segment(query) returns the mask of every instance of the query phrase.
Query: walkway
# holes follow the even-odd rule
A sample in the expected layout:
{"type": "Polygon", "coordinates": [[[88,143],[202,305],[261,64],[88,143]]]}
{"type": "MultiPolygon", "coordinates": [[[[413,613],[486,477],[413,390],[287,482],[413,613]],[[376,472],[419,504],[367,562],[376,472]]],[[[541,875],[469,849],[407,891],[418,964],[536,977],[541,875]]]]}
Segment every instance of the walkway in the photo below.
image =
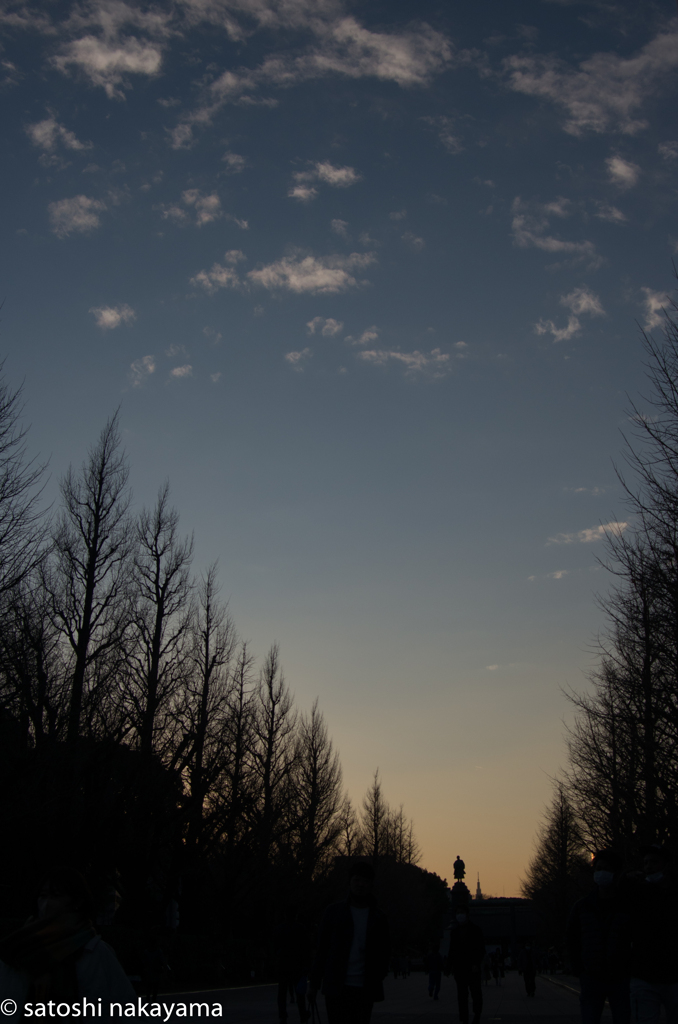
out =
{"type": "MultiPolygon", "coordinates": [[[[556,978],[552,980],[538,977],[535,997],[530,999],[525,995],[522,978],[511,971],[498,987],[493,982],[483,988],[484,1002],[482,1024],[581,1024],[577,994],[572,990],[573,980],[556,978]]],[[[417,1024],[429,1020],[433,1023],[444,1020],[450,1024],[458,1024],[455,986],[452,978],[444,978],[439,1001],[435,1002],[427,996],[427,977],[421,973],[412,973],[409,978],[395,981],[389,976],[386,982],[386,1001],[375,1006],[373,1024],[417,1024]]],[[[164,1002],[220,1002],[223,1007],[222,1024],[277,1024],[276,986],[266,985],[242,989],[236,989],[160,997],[164,1002]]],[[[298,1024],[298,1015],[295,1007],[289,1006],[288,1024],[298,1024]]],[[[321,1024],[326,1024],[324,1001],[320,999],[321,1024]]],[[[604,1023],[611,1020],[607,1007],[603,1017],[604,1023]]]]}

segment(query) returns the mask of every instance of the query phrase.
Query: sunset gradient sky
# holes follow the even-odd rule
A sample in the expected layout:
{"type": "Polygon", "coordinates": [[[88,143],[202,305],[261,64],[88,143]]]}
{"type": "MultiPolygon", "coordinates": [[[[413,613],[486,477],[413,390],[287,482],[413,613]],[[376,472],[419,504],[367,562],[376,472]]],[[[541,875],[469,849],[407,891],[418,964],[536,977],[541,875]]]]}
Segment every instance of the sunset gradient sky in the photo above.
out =
{"type": "Polygon", "coordinates": [[[644,389],[640,327],[661,331],[661,308],[675,287],[678,28],[675,2],[595,0],[455,0],[179,0],[149,4],[109,0],[32,3],[4,0],[0,13],[3,132],[2,348],[8,380],[25,383],[31,451],[51,457],[51,495],[70,461],[77,465],[119,403],[137,504],[150,504],[167,477],[186,532],[195,531],[197,571],[216,558],[237,626],[261,656],[278,639],[289,685],[304,709],[318,696],[356,804],[378,766],[387,798],[414,819],[425,866],[451,879],[456,853],[488,893],[514,895],[532,851],[534,831],[564,755],[565,689],[585,687],[603,618],[594,598],[610,585],[598,563],[607,530],[631,526],[613,466],[629,428],[628,399],[644,389]]]}

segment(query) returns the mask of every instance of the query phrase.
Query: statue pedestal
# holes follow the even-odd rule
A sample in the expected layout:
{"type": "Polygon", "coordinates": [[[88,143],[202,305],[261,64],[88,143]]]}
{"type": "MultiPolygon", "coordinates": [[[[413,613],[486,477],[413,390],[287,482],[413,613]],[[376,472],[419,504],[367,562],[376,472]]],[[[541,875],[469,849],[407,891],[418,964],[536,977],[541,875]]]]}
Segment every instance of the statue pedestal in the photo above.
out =
{"type": "Polygon", "coordinates": [[[451,892],[451,901],[453,910],[462,907],[468,907],[471,903],[472,899],[470,891],[463,881],[459,880],[454,883],[451,892]]]}

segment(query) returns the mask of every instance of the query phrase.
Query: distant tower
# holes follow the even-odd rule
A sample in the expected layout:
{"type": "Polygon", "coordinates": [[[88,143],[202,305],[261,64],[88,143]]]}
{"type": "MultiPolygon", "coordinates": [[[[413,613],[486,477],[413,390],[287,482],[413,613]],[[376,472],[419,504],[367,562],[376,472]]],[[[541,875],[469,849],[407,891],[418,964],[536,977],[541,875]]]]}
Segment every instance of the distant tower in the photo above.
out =
{"type": "Polygon", "coordinates": [[[483,895],[481,889],[479,879],[479,872],[477,875],[477,886],[475,896],[475,901],[479,901],[483,899],[483,895]]]}

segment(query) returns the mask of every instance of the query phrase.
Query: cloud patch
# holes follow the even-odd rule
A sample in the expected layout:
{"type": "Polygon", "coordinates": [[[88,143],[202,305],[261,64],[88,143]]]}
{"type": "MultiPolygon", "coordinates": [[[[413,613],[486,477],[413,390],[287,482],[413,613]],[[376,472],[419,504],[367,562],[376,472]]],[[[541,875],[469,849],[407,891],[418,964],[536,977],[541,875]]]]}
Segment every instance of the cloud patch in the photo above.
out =
{"type": "Polygon", "coordinates": [[[136,318],[136,313],[128,304],[114,307],[106,306],[92,308],[88,311],[94,315],[97,326],[103,330],[112,330],[122,325],[133,322],[136,318]]]}
{"type": "Polygon", "coordinates": [[[548,253],[570,255],[576,260],[590,258],[595,266],[600,262],[594,243],[588,240],[579,242],[564,240],[549,233],[552,217],[563,219],[570,216],[571,208],[570,202],[562,197],[545,204],[536,202],[528,203],[517,196],[512,205],[512,231],[515,245],[522,248],[536,248],[548,253]]]}
{"type": "Polygon", "coordinates": [[[412,352],[406,352],[382,350],[365,350],[356,354],[358,359],[375,366],[384,366],[390,363],[395,363],[403,366],[407,375],[427,374],[436,377],[445,376],[451,368],[449,355],[436,348],[427,353],[416,350],[412,352]]]}
{"type": "Polygon", "coordinates": [[[317,332],[325,337],[330,337],[340,333],[343,328],[343,323],[333,318],[325,318],[320,316],[316,316],[306,324],[308,334],[312,335],[317,332]]]}
{"type": "Polygon", "coordinates": [[[284,359],[296,372],[303,372],[304,364],[312,355],[312,350],[308,347],[298,351],[291,351],[285,354],[284,359]]]}
{"type": "Polygon", "coordinates": [[[670,304],[669,296],[664,292],[655,291],[647,287],[641,289],[645,296],[642,304],[645,310],[644,330],[649,331],[661,326],[665,322],[663,312],[666,307],[670,304]]]}
{"type": "Polygon", "coordinates": [[[83,142],[78,139],[75,134],[57,121],[55,115],[51,115],[42,121],[27,125],[25,129],[33,145],[41,149],[40,162],[44,166],[66,166],[58,155],[57,150],[62,149],[74,152],[80,152],[93,148],[93,142],[83,142]]]}
{"type": "Polygon", "coordinates": [[[288,192],[288,196],[303,202],[309,202],[317,196],[318,190],[313,186],[312,182],[320,182],[336,188],[347,188],[361,180],[361,175],[356,172],[354,168],[347,166],[340,167],[326,161],[315,163],[310,170],[294,173],[294,184],[288,192]]]}
{"type": "Polygon", "coordinates": [[[129,374],[132,386],[136,388],[142,387],[148,377],[154,373],[156,368],[155,357],[151,355],[147,355],[131,363],[129,374]]]}
{"type": "Polygon", "coordinates": [[[285,257],[259,269],[250,271],[247,275],[248,282],[255,286],[259,286],[271,291],[288,291],[298,294],[336,294],[368,283],[354,276],[377,261],[374,253],[353,253],[348,256],[332,255],[322,257],[306,256],[293,256],[285,257]]]}
{"type": "Polygon", "coordinates": [[[50,203],[48,207],[48,212],[52,230],[58,237],[63,238],[71,234],[88,233],[94,230],[100,226],[100,213],[107,209],[104,202],[80,194],[69,199],[65,199],[50,203]]]}
{"type": "Polygon", "coordinates": [[[639,166],[618,156],[613,156],[606,159],[606,164],[610,180],[621,189],[625,190],[632,187],[636,184],[640,175],[640,170],[639,166]]]}
{"type": "Polygon", "coordinates": [[[587,132],[602,133],[613,132],[632,135],[645,128],[648,122],[637,116],[642,105],[657,89],[660,83],[678,67],[678,32],[674,30],[660,33],[632,56],[624,57],[608,52],[599,52],[582,61],[576,69],[557,57],[544,55],[512,56],[505,60],[503,66],[509,89],[553,103],[565,111],[564,131],[579,137],[587,132]]]}
{"type": "Polygon", "coordinates": [[[356,275],[377,261],[374,253],[352,253],[347,256],[336,254],[320,256],[297,254],[284,257],[267,265],[247,272],[242,278],[234,268],[237,263],[246,257],[238,250],[232,250],[225,257],[230,266],[226,267],[216,262],[209,271],[202,270],[191,279],[191,285],[200,286],[212,294],[221,288],[241,288],[260,287],[273,292],[290,292],[296,294],[337,294],[350,289],[366,285],[367,281],[356,275]]]}
{"type": "Polygon", "coordinates": [[[271,3],[266,0],[231,0],[227,3],[206,3],[202,0],[183,0],[184,10],[190,10],[195,22],[211,21],[225,29],[233,39],[242,41],[252,32],[245,22],[254,20],[260,28],[284,27],[302,30],[310,42],[302,52],[292,57],[288,49],[268,56],[255,68],[229,69],[205,87],[199,106],[176,126],[171,135],[173,148],[186,148],[192,146],[194,129],[208,126],[222,107],[230,103],[275,105],[275,99],[258,95],[263,88],[287,88],[302,82],[337,76],[359,79],[370,77],[394,83],[403,88],[423,86],[452,63],[454,56],[452,45],[443,34],[424,24],[393,33],[373,31],[364,27],[354,17],[344,15],[340,3],[329,0],[290,0],[284,3],[271,3]]]}
{"type": "Polygon", "coordinates": [[[596,316],[604,316],[605,312],[598,296],[593,293],[587,286],[582,286],[565,295],[560,298],[560,304],[571,310],[566,327],[557,328],[552,320],[542,319],[535,325],[535,332],[539,335],[551,333],[554,343],[566,340],[581,332],[581,323],[579,317],[583,315],[596,316]]]}
{"type": "Polygon", "coordinates": [[[243,286],[238,272],[234,269],[238,263],[247,259],[241,250],[228,250],[223,258],[227,266],[215,262],[209,271],[203,270],[190,279],[190,284],[195,287],[201,287],[211,295],[222,288],[233,288],[237,289],[243,286]]]}
{"type": "Polygon", "coordinates": [[[193,223],[200,227],[219,219],[223,216],[220,198],[215,192],[205,196],[199,189],[188,189],[183,192],[180,201],[183,205],[174,204],[169,206],[161,205],[159,208],[163,219],[172,221],[177,224],[183,225],[193,223]]]}
{"type": "Polygon", "coordinates": [[[242,173],[247,165],[247,163],[244,157],[233,152],[228,151],[222,156],[222,161],[226,163],[227,169],[230,174],[242,173]]]}
{"type": "Polygon", "coordinates": [[[628,528],[629,523],[613,521],[596,527],[582,530],[572,533],[560,533],[547,539],[549,544],[591,543],[605,539],[610,535],[619,536],[628,528]]]}
{"type": "Polygon", "coordinates": [[[125,38],[101,38],[91,35],[86,35],[65,45],[60,53],[52,58],[52,65],[63,73],[68,74],[74,71],[82,73],[92,84],[103,88],[110,99],[125,99],[124,89],[130,88],[129,76],[140,75],[151,77],[159,73],[162,60],[161,48],[155,43],[129,36],[125,38]]]}

